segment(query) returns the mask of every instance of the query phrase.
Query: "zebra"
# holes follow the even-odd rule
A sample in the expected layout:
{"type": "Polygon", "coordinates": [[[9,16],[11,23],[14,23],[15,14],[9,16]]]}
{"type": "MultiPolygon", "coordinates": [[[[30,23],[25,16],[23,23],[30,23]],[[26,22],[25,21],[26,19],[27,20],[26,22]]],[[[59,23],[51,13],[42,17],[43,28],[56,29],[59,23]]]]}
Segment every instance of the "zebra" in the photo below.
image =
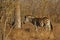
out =
{"type": "Polygon", "coordinates": [[[53,29],[52,24],[49,18],[45,17],[39,18],[37,18],[31,15],[26,15],[25,17],[24,15],[24,19],[23,23],[25,24],[27,22],[31,22],[34,26],[35,24],[36,31],[37,29],[38,25],[40,27],[48,28],[48,30],[52,30],[53,29]]]}

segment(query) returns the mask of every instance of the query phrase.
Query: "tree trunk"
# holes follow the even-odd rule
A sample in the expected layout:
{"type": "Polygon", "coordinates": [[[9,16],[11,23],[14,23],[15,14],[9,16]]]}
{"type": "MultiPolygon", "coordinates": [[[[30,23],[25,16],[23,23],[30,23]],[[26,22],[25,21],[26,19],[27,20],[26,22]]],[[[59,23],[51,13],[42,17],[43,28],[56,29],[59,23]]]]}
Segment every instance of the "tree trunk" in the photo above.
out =
{"type": "Polygon", "coordinates": [[[20,1],[16,1],[15,8],[15,12],[16,10],[15,15],[16,17],[16,21],[17,25],[16,23],[17,28],[21,28],[21,18],[20,7],[20,1]]]}

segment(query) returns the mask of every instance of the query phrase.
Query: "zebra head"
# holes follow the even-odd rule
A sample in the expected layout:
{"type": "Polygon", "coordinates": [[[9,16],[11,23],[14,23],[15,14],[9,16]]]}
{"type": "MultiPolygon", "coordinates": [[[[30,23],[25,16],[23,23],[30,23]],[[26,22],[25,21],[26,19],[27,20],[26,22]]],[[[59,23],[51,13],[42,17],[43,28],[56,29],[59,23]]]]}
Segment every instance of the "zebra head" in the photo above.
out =
{"type": "Polygon", "coordinates": [[[24,23],[32,21],[32,18],[36,18],[30,15],[26,15],[25,17],[24,15],[24,19],[23,23],[26,24],[24,23]]]}

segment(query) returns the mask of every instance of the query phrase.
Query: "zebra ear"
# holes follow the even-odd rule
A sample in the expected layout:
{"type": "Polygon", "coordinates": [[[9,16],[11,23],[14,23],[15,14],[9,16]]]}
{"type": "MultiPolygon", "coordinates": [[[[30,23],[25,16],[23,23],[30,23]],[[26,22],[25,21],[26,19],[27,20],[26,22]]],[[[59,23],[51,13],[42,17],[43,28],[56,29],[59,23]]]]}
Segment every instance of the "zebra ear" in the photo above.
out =
{"type": "Polygon", "coordinates": [[[27,16],[23,17],[26,18],[26,17],[27,16]]]}
{"type": "Polygon", "coordinates": [[[23,20],[26,20],[26,16],[24,16],[23,20]]]}

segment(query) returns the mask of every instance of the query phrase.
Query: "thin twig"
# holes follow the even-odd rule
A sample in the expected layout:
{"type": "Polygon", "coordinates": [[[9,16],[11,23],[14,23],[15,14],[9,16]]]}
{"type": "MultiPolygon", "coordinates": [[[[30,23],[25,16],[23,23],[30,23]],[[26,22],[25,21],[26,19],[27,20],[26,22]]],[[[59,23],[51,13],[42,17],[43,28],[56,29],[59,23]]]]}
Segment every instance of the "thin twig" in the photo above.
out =
{"type": "Polygon", "coordinates": [[[13,27],[12,26],[9,32],[6,36],[6,40],[12,31],[13,27]]]}

